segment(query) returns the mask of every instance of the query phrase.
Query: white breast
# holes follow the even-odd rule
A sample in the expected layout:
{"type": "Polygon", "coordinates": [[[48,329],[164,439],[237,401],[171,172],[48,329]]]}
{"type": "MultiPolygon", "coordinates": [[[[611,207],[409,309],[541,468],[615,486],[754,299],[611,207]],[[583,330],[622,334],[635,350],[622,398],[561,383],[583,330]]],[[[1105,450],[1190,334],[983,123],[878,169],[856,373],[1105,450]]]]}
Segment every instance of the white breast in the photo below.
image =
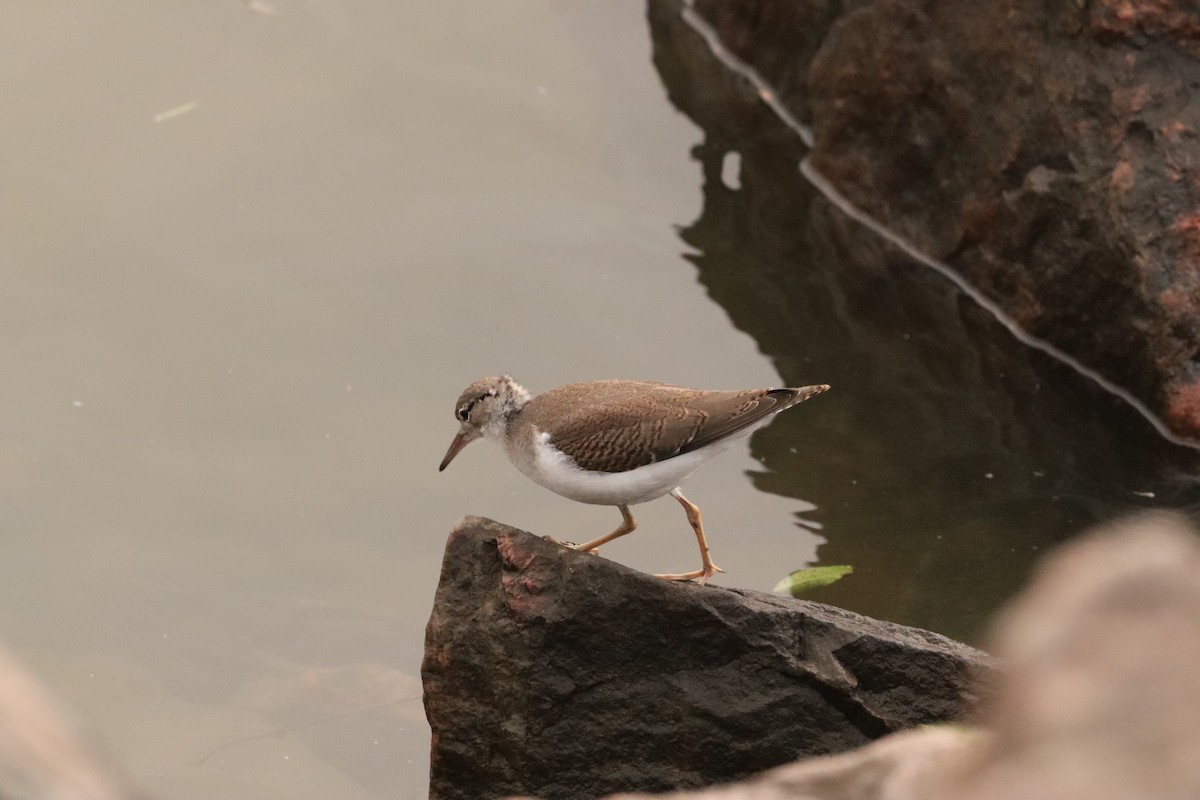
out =
{"type": "Polygon", "coordinates": [[[538,431],[534,436],[532,459],[513,459],[518,468],[529,478],[556,493],[579,502],[606,505],[628,505],[646,502],[661,497],[677,487],[698,468],[709,459],[732,446],[738,437],[724,439],[688,453],[623,472],[610,473],[585,470],[552,444],[548,433],[538,431]]]}

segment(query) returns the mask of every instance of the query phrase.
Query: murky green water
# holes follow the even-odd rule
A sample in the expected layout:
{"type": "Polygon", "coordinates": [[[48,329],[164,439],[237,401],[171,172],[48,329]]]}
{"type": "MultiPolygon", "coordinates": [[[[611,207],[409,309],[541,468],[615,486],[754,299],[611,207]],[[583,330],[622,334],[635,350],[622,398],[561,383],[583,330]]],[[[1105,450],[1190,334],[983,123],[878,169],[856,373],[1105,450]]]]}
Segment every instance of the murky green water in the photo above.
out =
{"type": "MultiPolygon", "coordinates": [[[[1019,584],[1036,554],[1100,518],[1145,504],[1186,500],[1187,485],[1141,425],[1062,371],[994,341],[988,323],[919,271],[900,268],[848,289],[807,211],[787,238],[764,217],[755,158],[744,159],[741,193],[706,182],[690,152],[704,134],[665,100],[640,4],[477,3],[464,10],[426,2],[129,3],[102,6],[71,1],[13,8],[1,37],[4,292],[0,296],[0,538],[0,635],[77,713],[140,786],[157,797],[422,798],[428,745],[416,674],[445,533],[468,512],[575,540],[612,529],[616,510],[575,505],[528,483],[494,449],[470,448],[441,476],[435,468],[454,430],[451,404],[469,380],[507,370],[535,391],[578,379],[633,376],[717,388],[828,381],[835,390],[800,407],[690,480],[687,494],[702,507],[724,584],[769,589],[787,570],[811,563],[853,563],[859,571],[821,597],[879,616],[973,637],[983,616],[1019,584]]],[[[691,531],[670,499],[638,508],[639,531],[604,554],[647,571],[691,569],[696,558],[691,531]]]]}

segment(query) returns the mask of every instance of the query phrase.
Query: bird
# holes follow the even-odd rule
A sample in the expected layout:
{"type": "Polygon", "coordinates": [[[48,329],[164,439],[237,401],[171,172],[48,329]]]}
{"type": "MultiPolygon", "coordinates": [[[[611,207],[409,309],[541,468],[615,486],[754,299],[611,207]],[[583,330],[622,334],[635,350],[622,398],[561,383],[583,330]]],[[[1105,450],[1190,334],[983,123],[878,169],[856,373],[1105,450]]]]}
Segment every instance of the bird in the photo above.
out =
{"type": "Polygon", "coordinates": [[[638,527],[629,507],[670,494],[681,504],[699,544],[701,569],[656,576],[668,580],[705,582],[722,570],[713,563],[703,529],[700,509],[683,495],[679,485],[706,462],[773,419],[775,415],[829,389],[829,385],[725,391],[697,390],[650,381],[609,379],[568,384],[534,396],[507,374],[481,378],[468,385],[456,402],[454,413],[460,425],[438,469],[443,472],[462,449],[479,438],[501,443],[510,461],[529,479],[560,495],[582,503],[616,506],[623,518],[619,526],[609,533],[582,544],[561,543],[576,550],[595,553],[600,546],[633,532],[638,527]]]}

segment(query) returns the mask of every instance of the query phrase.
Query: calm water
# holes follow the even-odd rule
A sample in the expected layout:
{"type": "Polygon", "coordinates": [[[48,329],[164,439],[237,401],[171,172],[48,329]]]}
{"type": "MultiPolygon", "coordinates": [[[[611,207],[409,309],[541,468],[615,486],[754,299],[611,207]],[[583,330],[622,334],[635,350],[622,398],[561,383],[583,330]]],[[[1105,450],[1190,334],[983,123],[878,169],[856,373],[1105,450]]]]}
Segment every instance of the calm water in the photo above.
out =
{"type": "MultiPolygon", "coordinates": [[[[472,378],[506,370],[535,390],[590,377],[642,377],[716,388],[826,381],[836,387],[706,468],[686,488],[703,509],[722,583],[768,590],[786,571],[812,563],[854,563],[860,571],[822,599],[965,637],[1021,581],[1037,552],[1094,521],[1180,485],[1144,429],[1051,365],[1025,364],[1051,401],[1014,404],[1002,384],[974,381],[970,348],[938,349],[931,332],[958,323],[953,296],[894,323],[847,331],[833,263],[788,287],[790,300],[771,306],[737,280],[743,264],[779,258],[778,242],[735,224],[755,216],[753,203],[713,188],[689,153],[704,133],[665,100],[640,3],[446,5],[432,2],[86,3],[70,0],[13,7],[1,35],[4,291],[0,296],[0,492],[0,637],[71,706],[139,786],[158,797],[421,798],[426,790],[428,735],[418,695],[422,639],[447,530],[468,512],[576,540],[612,529],[616,510],[575,505],[526,482],[496,450],[476,444],[440,476],[435,469],[455,429],[451,404],[472,378]],[[943,370],[900,369],[886,341],[943,370]]],[[[638,508],[639,532],[605,554],[646,571],[692,569],[695,540],[670,499],[638,508]]],[[[896,280],[929,291],[913,272],[896,280]]]]}

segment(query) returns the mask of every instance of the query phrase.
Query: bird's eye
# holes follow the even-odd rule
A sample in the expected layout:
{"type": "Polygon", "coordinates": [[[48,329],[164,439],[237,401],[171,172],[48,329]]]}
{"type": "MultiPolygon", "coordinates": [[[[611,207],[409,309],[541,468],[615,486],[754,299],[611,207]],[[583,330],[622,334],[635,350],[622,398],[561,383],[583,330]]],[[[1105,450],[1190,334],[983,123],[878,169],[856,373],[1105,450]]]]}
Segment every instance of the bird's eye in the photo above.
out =
{"type": "Polygon", "coordinates": [[[456,415],[459,419],[463,421],[467,421],[469,414],[469,408],[463,407],[458,410],[456,415]]]}

